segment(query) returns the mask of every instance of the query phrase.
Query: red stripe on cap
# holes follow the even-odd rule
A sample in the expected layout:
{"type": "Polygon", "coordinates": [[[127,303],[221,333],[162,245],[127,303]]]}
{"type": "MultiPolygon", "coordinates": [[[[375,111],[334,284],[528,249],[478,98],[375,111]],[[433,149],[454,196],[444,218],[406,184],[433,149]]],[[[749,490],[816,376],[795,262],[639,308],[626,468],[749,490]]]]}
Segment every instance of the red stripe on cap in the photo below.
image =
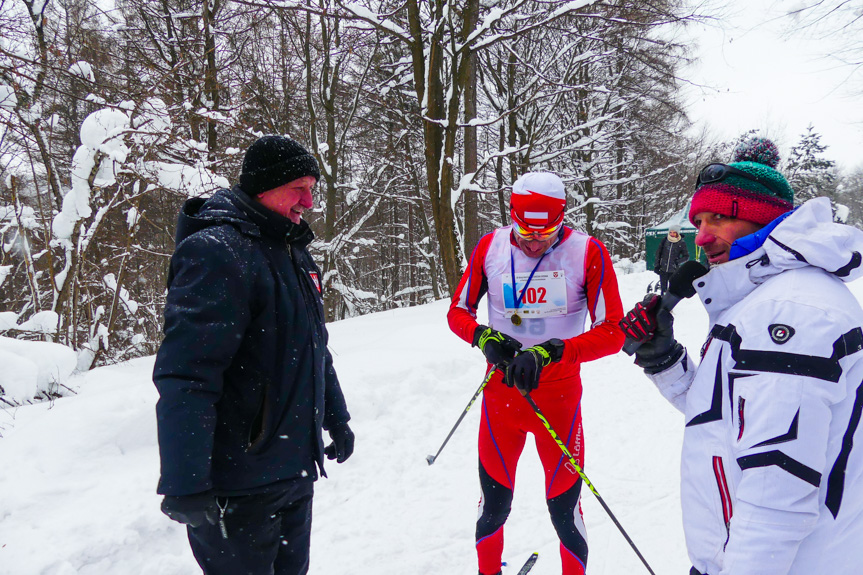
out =
{"type": "Polygon", "coordinates": [[[766,225],[781,215],[793,209],[793,204],[772,196],[756,193],[723,183],[704,185],[698,188],[693,197],[689,213],[689,220],[694,224],[694,218],[698,213],[709,212],[733,217],[762,225],[766,225]]]}
{"type": "Polygon", "coordinates": [[[511,215],[523,228],[544,229],[558,225],[562,220],[566,203],[564,199],[560,199],[532,192],[524,194],[512,194],[511,199],[511,215]]]}

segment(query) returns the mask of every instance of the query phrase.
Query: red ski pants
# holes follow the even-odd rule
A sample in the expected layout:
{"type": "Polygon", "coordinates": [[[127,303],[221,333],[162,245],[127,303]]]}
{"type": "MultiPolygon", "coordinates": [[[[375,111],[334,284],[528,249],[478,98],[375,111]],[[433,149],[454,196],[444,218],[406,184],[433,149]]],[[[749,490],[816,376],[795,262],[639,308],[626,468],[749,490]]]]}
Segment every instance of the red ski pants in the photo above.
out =
{"type": "MultiPolygon", "coordinates": [[[[527,433],[533,433],[539,457],[544,468],[546,500],[552,521],[561,543],[560,549],[564,575],[583,575],[587,559],[586,535],[579,504],[581,484],[580,477],[527,401],[518,390],[504,386],[498,371],[484,391],[479,438],[480,479],[482,494],[476,532],[476,542],[480,574],[495,574],[500,571],[503,546],[503,526],[510,512],[517,464],[524,447],[527,433]]],[[[540,381],[539,388],[530,395],[579,465],[583,468],[584,450],[580,407],[581,391],[580,379],[577,375],[570,379],[547,382],[540,381]]]]}

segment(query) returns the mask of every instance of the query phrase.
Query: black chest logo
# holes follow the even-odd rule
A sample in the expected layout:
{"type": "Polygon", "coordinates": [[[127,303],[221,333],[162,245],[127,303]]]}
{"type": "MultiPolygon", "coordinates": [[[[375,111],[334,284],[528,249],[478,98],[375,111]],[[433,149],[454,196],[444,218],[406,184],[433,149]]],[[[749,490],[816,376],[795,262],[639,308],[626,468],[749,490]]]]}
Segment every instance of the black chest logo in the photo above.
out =
{"type": "Polygon", "coordinates": [[[795,330],[790,326],[782,324],[771,324],[768,328],[770,338],[775,343],[779,345],[785,344],[795,334],[795,330]]]}

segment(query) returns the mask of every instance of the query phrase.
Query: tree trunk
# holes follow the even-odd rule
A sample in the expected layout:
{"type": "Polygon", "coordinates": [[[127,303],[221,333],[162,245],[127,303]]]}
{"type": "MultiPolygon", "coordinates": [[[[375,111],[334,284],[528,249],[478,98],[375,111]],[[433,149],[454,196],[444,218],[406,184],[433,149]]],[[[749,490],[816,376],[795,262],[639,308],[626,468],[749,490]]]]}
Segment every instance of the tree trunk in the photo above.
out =
{"type": "MultiPolygon", "coordinates": [[[[220,112],[220,95],[216,54],[216,46],[214,30],[216,17],[220,8],[219,0],[205,0],[202,4],[202,20],[204,37],[205,59],[204,90],[208,97],[207,110],[220,112]]],[[[217,120],[208,116],[206,129],[208,162],[214,161],[218,150],[217,133],[217,120]]]]}
{"type": "MultiPolygon", "coordinates": [[[[476,118],[477,102],[476,75],[476,55],[470,51],[464,58],[466,82],[464,90],[464,121],[467,125],[464,129],[464,174],[475,174],[477,170],[477,128],[469,123],[476,118]]],[[[478,242],[481,235],[478,214],[478,196],[475,192],[464,190],[464,253],[469,258],[478,242]]],[[[468,0],[467,7],[465,11],[465,25],[463,39],[475,28],[478,14],[478,0],[468,0]]]]}
{"type": "Polygon", "coordinates": [[[425,78],[415,86],[419,104],[426,103],[426,107],[423,111],[423,128],[424,150],[429,196],[431,201],[434,224],[449,294],[453,294],[460,278],[460,261],[451,196],[453,179],[452,152],[455,142],[455,136],[452,132],[453,124],[457,124],[457,118],[453,118],[453,106],[457,114],[460,97],[459,88],[454,81],[450,87],[451,92],[448,108],[445,100],[444,63],[445,50],[442,44],[445,21],[443,14],[444,2],[434,4],[436,27],[429,40],[427,67],[421,28],[419,24],[419,10],[416,0],[409,0],[407,4],[411,15],[412,51],[415,83],[419,81],[418,74],[427,71],[425,78]],[[442,124],[446,122],[446,129],[442,124]]]}

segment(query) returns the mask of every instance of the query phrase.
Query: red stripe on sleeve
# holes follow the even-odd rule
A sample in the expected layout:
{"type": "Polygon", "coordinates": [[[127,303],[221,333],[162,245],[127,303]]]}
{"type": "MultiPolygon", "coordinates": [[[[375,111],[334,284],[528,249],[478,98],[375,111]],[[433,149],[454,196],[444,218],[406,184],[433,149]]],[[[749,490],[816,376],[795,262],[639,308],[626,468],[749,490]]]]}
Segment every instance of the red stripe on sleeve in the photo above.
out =
{"type": "Polygon", "coordinates": [[[590,238],[585,257],[585,288],[592,327],[581,335],[565,340],[563,362],[572,363],[581,363],[593,360],[619,352],[624,342],[625,336],[618,324],[624,315],[615,272],[609,255],[604,245],[594,238],[590,238]]]}

